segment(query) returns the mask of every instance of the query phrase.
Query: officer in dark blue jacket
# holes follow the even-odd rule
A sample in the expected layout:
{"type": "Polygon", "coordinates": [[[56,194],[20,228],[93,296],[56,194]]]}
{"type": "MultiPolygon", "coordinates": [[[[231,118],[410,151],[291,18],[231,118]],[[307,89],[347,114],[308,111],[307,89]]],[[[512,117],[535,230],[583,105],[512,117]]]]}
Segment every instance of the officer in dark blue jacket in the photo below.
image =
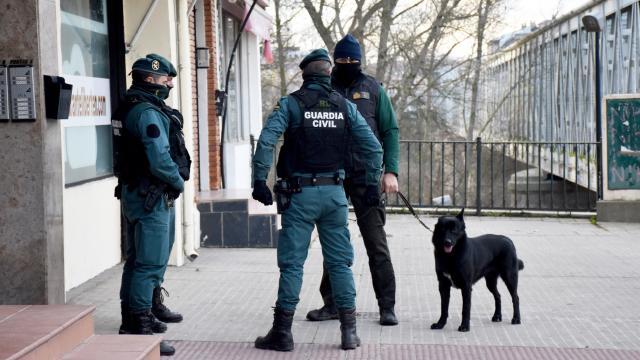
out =
{"type": "MultiPolygon", "coordinates": [[[[399,132],[394,110],[390,100],[383,86],[374,78],[362,72],[361,67],[362,53],[358,42],[352,35],[348,34],[336,44],[334,55],[335,65],[332,74],[332,88],[349,100],[355,103],[359,112],[365,119],[382,145],[384,172],[381,183],[383,192],[389,195],[398,191],[397,175],[399,170],[399,132]]],[[[368,205],[364,200],[366,185],[363,171],[365,167],[359,154],[351,153],[346,169],[345,190],[352,203],[369,260],[369,266],[375,294],[378,301],[381,325],[397,325],[398,321],[394,311],[396,290],[395,276],[384,226],[386,221],[384,204],[368,205]]],[[[307,314],[307,319],[314,321],[337,319],[338,314],[334,304],[328,273],[324,270],[320,290],[325,306],[311,311],[307,314]]]]}
{"type": "MultiPolygon", "coordinates": [[[[160,55],[151,54],[134,62],[132,69],[133,85],[128,89],[123,103],[114,114],[112,121],[114,148],[114,172],[120,181],[115,194],[121,201],[122,212],[126,221],[127,237],[126,260],[123,271],[120,293],[122,316],[121,334],[136,334],[149,335],[167,330],[164,322],[178,322],[182,320],[182,316],[169,310],[162,302],[161,287],[175,233],[175,216],[174,201],[184,189],[184,181],[189,180],[189,170],[191,162],[182,137],[182,117],[178,111],[167,106],[164,102],[173,86],[172,80],[176,75],[176,70],[170,62],[160,55]]],[[[171,346],[163,341],[160,345],[161,355],[173,355],[175,351],[171,346]]]]}
{"type": "Polygon", "coordinates": [[[331,280],[333,293],[341,324],[342,349],[354,349],[361,343],[356,333],[355,286],[351,268],[354,257],[347,224],[348,203],[342,185],[347,144],[353,138],[354,150],[360,154],[363,160],[367,190],[366,200],[372,204],[379,203],[378,181],[381,173],[382,157],[382,148],[364,119],[357,111],[355,105],[331,89],[330,80],[331,62],[327,51],[319,48],[306,56],[300,64],[303,74],[304,83],[298,91],[280,99],[261,133],[253,161],[254,179],[253,198],[267,205],[272,204],[272,195],[266,184],[266,179],[271,166],[274,147],[280,137],[284,133],[284,143],[277,163],[277,174],[280,179],[275,188],[283,226],[278,243],[277,255],[280,272],[278,296],[274,313],[273,327],[266,336],[257,338],[255,344],[256,348],[289,351],[294,347],[291,331],[292,322],[302,283],[303,267],[307,254],[313,227],[317,226],[325,264],[331,280]]]}

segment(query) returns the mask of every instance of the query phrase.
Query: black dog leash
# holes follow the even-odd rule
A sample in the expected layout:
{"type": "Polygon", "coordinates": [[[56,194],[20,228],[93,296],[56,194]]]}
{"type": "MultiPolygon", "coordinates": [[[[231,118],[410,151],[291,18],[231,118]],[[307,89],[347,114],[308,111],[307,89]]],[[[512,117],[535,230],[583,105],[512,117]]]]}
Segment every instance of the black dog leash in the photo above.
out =
{"type": "Polygon", "coordinates": [[[429,231],[433,233],[433,230],[426,225],[418,216],[412,206],[403,194],[399,191],[398,190],[397,194],[402,200],[409,210],[413,215],[419,222],[421,225],[429,231]]]}
{"type": "MultiPolygon", "coordinates": [[[[401,198],[404,203],[408,208],[413,215],[419,222],[424,228],[433,233],[433,230],[428,226],[420,219],[412,206],[406,198],[400,191],[397,191],[397,195],[401,198]]],[[[357,222],[357,221],[358,220],[349,218],[348,220],[350,221],[357,222]]],[[[385,195],[387,194],[382,194],[385,195]]]]}

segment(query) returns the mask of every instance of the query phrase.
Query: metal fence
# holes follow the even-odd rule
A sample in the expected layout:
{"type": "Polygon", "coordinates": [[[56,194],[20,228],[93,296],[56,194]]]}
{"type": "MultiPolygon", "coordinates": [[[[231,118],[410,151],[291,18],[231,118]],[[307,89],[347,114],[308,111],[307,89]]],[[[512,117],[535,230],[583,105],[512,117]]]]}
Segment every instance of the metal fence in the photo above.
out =
{"type": "MultiPolygon", "coordinates": [[[[596,142],[484,142],[479,138],[475,141],[434,141],[400,140],[399,177],[400,189],[415,208],[474,208],[478,214],[483,210],[505,210],[576,211],[593,212],[598,198],[596,153],[598,148],[596,142]]],[[[399,197],[391,195],[386,201],[389,206],[404,206],[399,197]]],[[[281,143],[280,141],[274,152],[274,168],[281,143]]],[[[252,153],[255,148],[255,139],[252,138],[252,153]]],[[[273,170],[268,183],[273,183],[273,170]]]]}
{"type": "MultiPolygon", "coordinates": [[[[596,143],[588,142],[482,142],[480,138],[475,141],[424,141],[402,140],[400,146],[400,189],[414,207],[457,208],[462,207],[475,208],[478,213],[482,210],[594,211],[597,198],[596,143]]],[[[397,197],[392,196],[388,201],[390,205],[403,206],[397,197]]]]}

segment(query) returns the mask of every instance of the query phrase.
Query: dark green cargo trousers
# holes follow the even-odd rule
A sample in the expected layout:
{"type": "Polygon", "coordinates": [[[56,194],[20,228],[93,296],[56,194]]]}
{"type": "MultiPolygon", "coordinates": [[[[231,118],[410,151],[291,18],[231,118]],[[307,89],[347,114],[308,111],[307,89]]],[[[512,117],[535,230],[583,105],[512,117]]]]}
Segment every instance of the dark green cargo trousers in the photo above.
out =
{"type": "Polygon", "coordinates": [[[120,294],[121,301],[129,306],[132,311],[138,311],[152,308],[153,289],[163,282],[168,260],[175,236],[175,208],[167,206],[166,198],[162,197],[149,212],[144,210],[144,197],[140,196],[135,190],[129,191],[127,186],[123,186],[121,204],[126,223],[127,232],[126,259],[123,270],[120,294]]]}
{"type": "Polygon", "coordinates": [[[282,229],[278,242],[277,254],[280,273],[277,307],[286,310],[294,310],[299,301],[299,296],[302,284],[304,262],[307,257],[311,234],[315,224],[317,227],[326,269],[328,274],[328,279],[334,290],[335,303],[338,308],[346,310],[355,308],[355,286],[351,267],[354,256],[348,229],[348,203],[342,185],[324,185],[303,187],[301,193],[292,195],[290,207],[282,215],[282,229]]]}

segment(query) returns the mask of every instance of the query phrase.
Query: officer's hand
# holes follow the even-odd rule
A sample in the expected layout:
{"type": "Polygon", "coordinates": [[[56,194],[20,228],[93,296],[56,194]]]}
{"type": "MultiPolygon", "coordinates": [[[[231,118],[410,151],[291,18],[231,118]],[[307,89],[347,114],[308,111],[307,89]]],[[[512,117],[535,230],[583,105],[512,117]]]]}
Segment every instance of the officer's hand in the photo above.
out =
{"type": "Polygon", "coordinates": [[[392,194],[398,192],[399,187],[398,185],[398,181],[396,175],[392,173],[386,173],[383,175],[382,182],[382,191],[387,194],[392,194]]]}
{"type": "Polygon", "coordinates": [[[273,203],[272,194],[270,190],[267,186],[265,180],[255,180],[254,183],[252,195],[253,199],[257,200],[265,205],[272,205],[273,203]]]}
{"type": "Polygon", "coordinates": [[[367,185],[366,188],[364,196],[364,200],[366,205],[369,206],[379,206],[380,202],[380,194],[377,185],[367,185]]]}
{"type": "Polygon", "coordinates": [[[172,200],[176,200],[180,195],[180,191],[176,190],[171,187],[170,186],[167,190],[167,194],[170,199],[172,200]]]}

